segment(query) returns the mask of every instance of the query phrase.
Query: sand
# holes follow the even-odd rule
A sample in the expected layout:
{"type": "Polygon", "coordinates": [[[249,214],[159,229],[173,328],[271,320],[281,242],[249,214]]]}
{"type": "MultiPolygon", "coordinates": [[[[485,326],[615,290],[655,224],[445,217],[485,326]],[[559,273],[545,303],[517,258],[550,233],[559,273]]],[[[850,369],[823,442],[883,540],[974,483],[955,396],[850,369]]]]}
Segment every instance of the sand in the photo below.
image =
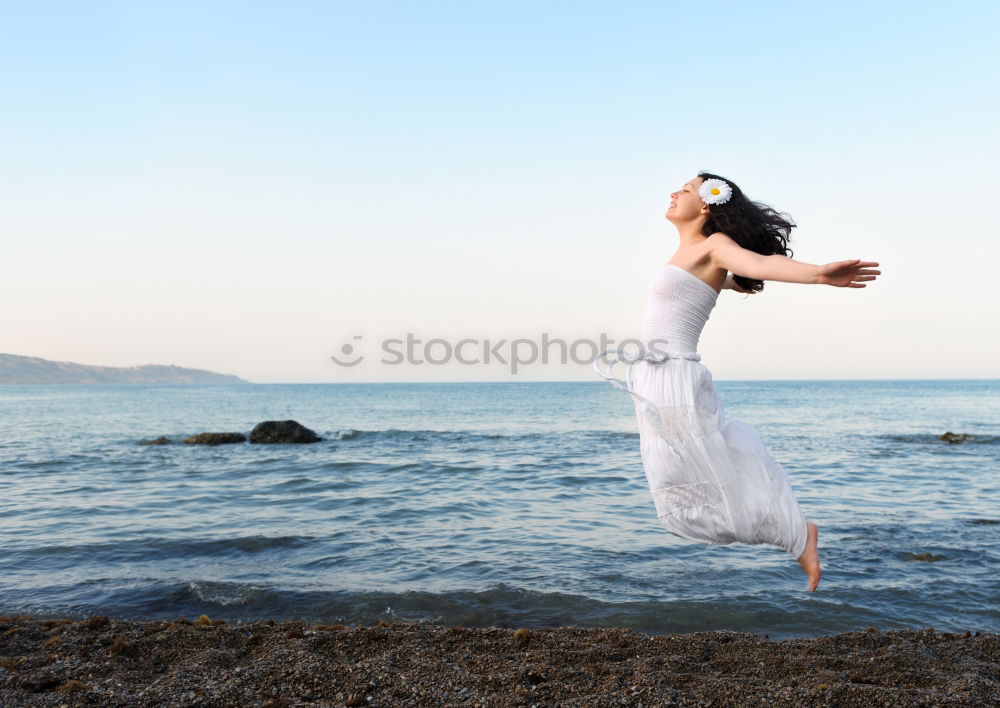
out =
{"type": "Polygon", "coordinates": [[[545,629],[468,628],[406,623],[353,626],[268,621],[227,623],[205,617],[167,622],[118,620],[101,616],[80,620],[22,617],[0,617],[0,705],[99,706],[692,706],[821,705],[895,706],[1000,705],[1000,635],[983,633],[956,634],[925,630],[864,631],[816,638],[775,640],[755,634],[723,631],[649,636],[631,630],[564,627],[545,629]]]}

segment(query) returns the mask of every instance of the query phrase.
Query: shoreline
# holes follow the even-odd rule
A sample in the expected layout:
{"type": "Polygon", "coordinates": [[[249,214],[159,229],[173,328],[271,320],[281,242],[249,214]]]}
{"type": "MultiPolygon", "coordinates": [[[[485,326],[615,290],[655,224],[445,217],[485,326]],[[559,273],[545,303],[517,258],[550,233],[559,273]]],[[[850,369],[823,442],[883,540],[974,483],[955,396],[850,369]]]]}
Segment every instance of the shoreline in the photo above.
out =
{"type": "Polygon", "coordinates": [[[774,640],[752,633],[717,631],[686,634],[645,635],[630,629],[562,627],[544,629],[470,628],[400,622],[347,626],[271,620],[230,623],[205,617],[170,621],[119,620],[99,615],[81,620],[21,617],[0,617],[0,705],[344,706],[437,706],[740,705],[962,705],[1000,703],[1000,635],[982,632],[948,633],[932,630],[870,630],[818,637],[774,640]]]}

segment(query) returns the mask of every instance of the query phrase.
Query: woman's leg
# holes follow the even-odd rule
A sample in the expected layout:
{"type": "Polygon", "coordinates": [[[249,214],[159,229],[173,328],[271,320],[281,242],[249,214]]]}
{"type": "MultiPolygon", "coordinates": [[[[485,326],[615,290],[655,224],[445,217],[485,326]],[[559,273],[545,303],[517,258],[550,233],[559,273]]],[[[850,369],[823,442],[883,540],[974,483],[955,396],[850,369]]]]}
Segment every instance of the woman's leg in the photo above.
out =
{"type": "Polygon", "coordinates": [[[821,575],[821,569],[818,551],[818,527],[812,522],[807,522],[808,534],[807,544],[805,550],[798,558],[798,562],[807,576],[809,581],[809,591],[815,591],[820,581],[821,575]]]}

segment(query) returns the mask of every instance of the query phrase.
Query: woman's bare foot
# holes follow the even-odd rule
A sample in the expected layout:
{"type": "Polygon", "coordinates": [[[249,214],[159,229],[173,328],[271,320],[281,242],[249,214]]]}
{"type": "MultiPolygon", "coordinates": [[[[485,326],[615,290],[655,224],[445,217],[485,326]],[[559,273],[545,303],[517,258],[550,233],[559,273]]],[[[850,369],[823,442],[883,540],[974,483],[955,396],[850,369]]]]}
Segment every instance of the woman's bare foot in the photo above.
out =
{"type": "Polygon", "coordinates": [[[800,565],[808,577],[809,583],[809,591],[815,591],[820,581],[821,575],[821,569],[818,551],[818,527],[812,522],[807,522],[808,536],[806,548],[802,554],[797,560],[800,565]]]}

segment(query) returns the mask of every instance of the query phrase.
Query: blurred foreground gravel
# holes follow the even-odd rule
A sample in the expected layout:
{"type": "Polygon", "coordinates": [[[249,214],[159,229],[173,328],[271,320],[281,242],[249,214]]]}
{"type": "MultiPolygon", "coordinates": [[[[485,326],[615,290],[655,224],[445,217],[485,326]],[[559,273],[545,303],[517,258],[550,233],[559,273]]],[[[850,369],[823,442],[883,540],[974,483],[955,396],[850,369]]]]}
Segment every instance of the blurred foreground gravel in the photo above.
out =
{"type": "Polygon", "coordinates": [[[0,705],[98,706],[631,706],[836,705],[883,706],[1000,705],[1000,635],[981,633],[950,634],[927,630],[870,631],[807,639],[774,640],[748,633],[718,632],[648,636],[631,630],[566,627],[543,629],[468,628],[406,623],[354,626],[265,621],[230,624],[204,617],[167,622],[115,620],[100,616],[81,620],[0,617],[0,705]]]}

